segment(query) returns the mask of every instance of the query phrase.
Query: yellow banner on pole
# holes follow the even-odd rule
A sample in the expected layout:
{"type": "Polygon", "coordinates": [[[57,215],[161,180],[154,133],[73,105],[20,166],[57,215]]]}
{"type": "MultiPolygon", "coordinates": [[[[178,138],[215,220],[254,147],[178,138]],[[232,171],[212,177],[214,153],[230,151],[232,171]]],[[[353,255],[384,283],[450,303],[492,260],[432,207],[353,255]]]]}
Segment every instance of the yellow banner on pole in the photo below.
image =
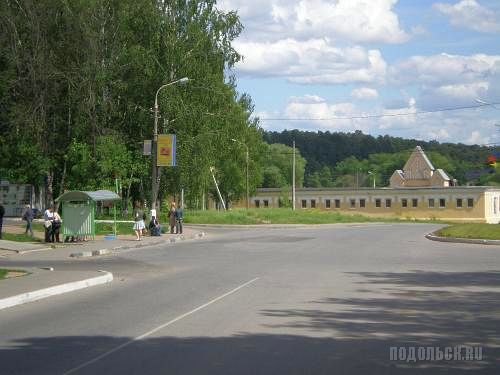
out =
{"type": "Polygon", "coordinates": [[[176,136],[173,134],[164,134],[158,135],[157,148],[157,166],[176,166],[176,136]]]}

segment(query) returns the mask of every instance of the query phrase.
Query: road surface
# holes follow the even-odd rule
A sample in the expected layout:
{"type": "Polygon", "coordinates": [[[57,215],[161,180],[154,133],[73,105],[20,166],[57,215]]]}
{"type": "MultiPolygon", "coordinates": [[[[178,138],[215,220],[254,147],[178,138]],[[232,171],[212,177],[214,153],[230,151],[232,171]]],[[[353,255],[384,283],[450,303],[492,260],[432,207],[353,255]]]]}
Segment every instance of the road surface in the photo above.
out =
{"type": "MultiPolygon", "coordinates": [[[[0,374],[355,374],[471,374],[499,374],[500,368],[500,247],[432,242],[423,237],[437,226],[424,224],[371,224],[361,225],[309,226],[285,229],[241,229],[212,231],[203,241],[125,252],[117,256],[88,260],[51,262],[58,269],[102,269],[113,272],[115,280],[109,284],[0,311],[0,374]],[[462,345],[474,347],[474,360],[418,358],[418,348],[438,348],[443,351],[462,345]],[[411,355],[412,347],[416,349],[414,362],[411,355]]],[[[19,261],[8,265],[19,267],[38,264],[19,261]]]]}

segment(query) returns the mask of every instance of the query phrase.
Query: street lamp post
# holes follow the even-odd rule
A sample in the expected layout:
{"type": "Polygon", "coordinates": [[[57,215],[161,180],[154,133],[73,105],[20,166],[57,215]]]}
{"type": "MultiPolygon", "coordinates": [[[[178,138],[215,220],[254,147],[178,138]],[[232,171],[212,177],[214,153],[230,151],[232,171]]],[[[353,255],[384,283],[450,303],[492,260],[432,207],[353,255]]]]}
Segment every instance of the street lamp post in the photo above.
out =
{"type": "Polygon", "coordinates": [[[376,179],[375,175],[372,171],[368,171],[368,174],[372,176],[373,178],[373,188],[376,188],[376,179]]]}
{"type": "Polygon", "coordinates": [[[235,139],[231,139],[231,141],[238,143],[244,146],[246,150],[246,208],[249,209],[249,151],[248,146],[244,143],[235,139]]]}
{"type": "Polygon", "coordinates": [[[184,77],[161,86],[157,91],[155,96],[154,109],[154,127],[153,131],[152,154],[152,189],[151,208],[156,209],[160,178],[159,169],[157,165],[157,152],[158,130],[158,109],[159,111],[158,102],[158,96],[160,91],[168,86],[180,83],[180,84],[184,84],[188,82],[190,78],[184,77]]]}

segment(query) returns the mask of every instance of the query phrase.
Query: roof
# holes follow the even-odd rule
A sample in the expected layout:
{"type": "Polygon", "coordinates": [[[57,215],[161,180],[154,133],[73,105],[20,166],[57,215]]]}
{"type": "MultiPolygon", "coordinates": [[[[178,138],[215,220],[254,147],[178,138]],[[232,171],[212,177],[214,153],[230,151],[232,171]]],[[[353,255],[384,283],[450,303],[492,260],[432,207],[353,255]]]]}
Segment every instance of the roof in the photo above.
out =
{"type": "Polygon", "coordinates": [[[415,151],[419,153],[421,155],[425,162],[431,170],[433,170],[435,169],[431,162],[423,150],[420,146],[416,146],[415,151]]]}
{"type": "Polygon", "coordinates": [[[451,178],[447,175],[443,169],[437,169],[436,172],[439,173],[439,174],[443,179],[447,181],[451,180],[451,178]]]}
{"type": "Polygon", "coordinates": [[[95,201],[108,201],[121,200],[120,196],[113,192],[108,190],[100,190],[96,191],[69,191],[63,194],[55,200],[59,202],[78,201],[86,201],[90,200],[95,201]]]}

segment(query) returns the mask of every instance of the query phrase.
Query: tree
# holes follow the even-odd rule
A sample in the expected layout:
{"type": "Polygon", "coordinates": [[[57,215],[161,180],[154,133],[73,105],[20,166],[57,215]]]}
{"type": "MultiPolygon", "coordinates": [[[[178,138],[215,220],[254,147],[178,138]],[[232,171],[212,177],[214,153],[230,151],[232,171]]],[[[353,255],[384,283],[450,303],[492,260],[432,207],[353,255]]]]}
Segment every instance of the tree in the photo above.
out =
{"type": "MultiPolygon", "coordinates": [[[[292,184],[293,166],[293,148],[282,144],[269,144],[264,152],[263,165],[264,174],[262,187],[278,187],[291,186],[292,184]],[[272,185],[270,184],[280,184],[280,186],[272,185]]],[[[306,160],[300,155],[300,151],[296,148],[295,152],[296,166],[295,176],[296,178],[295,182],[297,187],[302,187],[304,182],[304,176],[305,172],[306,160]]]]}

